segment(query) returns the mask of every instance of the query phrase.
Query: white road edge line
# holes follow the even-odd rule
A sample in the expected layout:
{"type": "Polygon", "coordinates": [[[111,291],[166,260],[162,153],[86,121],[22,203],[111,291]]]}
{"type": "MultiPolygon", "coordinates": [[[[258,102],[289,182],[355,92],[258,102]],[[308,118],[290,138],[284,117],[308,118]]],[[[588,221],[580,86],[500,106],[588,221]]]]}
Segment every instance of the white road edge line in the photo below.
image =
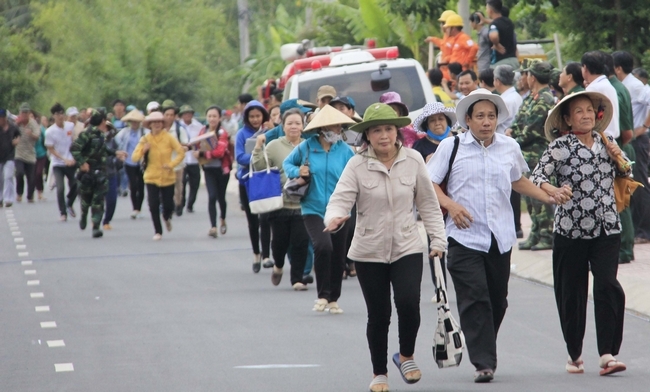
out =
{"type": "Polygon", "coordinates": [[[239,366],[235,366],[234,369],[278,369],[299,368],[315,368],[321,366],[317,364],[268,364],[266,365],[261,365],[239,366]]]}

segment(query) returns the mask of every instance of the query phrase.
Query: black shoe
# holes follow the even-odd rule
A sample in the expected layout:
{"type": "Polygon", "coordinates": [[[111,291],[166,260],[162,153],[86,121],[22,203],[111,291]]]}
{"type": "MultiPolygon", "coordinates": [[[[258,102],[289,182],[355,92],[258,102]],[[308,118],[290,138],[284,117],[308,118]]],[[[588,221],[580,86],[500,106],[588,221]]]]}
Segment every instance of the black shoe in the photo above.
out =
{"type": "Polygon", "coordinates": [[[523,230],[520,229],[516,231],[516,237],[519,239],[523,238],[524,236],[523,230]]]}
{"type": "Polygon", "coordinates": [[[265,258],[262,264],[262,266],[265,268],[272,268],[274,265],[274,261],[269,258],[265,258]]]}
{"type": "Polygon", "coordinates": [[[193,207],[187,207],[187,212],[190,213],[194,213],[193,207]]]}
{"type": "Polygon", "coordinates": [[[313,284],[314,280],[313,276],[311,275],[304,275],[302,278],[302,283],[305,284],[313,284]]]}
{"type": "Polygon", "coordinates": [[[87,226],[87,214],[82,213],[79,223],[79,226],[81,230],[85,230],[87,226]]]}
{"type": "Polygon", "coordinates": [[[175,211],[176,215],[180,217],[181,215],[182,217],[183,211],[183,207],[181,206],[177,206],[175,211]]]}
{"type": "Polygon", "coordinates": [[[93,229],[92,237],[95,238],[99,238],[103,236],[103,234],[102,230],[98,229],[93,229]]]}
{"type": "Polygon", "coordinates": [[[253,264],[252,268],[254,273],[259,273],[261,269],[261,262],[253,262],[253,264]]]}
{"type": "Polygon", "coordinates": [[[627,264],[631,262],[631,260],[629,260],[619,259],[618,264],[627,264]]]}

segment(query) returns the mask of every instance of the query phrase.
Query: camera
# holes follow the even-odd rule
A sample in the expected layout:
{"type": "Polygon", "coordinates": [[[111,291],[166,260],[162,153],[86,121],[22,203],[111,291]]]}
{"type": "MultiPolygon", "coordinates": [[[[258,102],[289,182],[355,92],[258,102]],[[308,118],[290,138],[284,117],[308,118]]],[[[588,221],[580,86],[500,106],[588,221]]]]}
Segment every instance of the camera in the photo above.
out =
{"type": "Polygon", "coordinates": [[[478,12],[474,12],[471,16],[470,14],[469,21],[476,24],[477,24],[481,22],[481,18],[483,15],[480,11],[476,11],[478,12]]]}

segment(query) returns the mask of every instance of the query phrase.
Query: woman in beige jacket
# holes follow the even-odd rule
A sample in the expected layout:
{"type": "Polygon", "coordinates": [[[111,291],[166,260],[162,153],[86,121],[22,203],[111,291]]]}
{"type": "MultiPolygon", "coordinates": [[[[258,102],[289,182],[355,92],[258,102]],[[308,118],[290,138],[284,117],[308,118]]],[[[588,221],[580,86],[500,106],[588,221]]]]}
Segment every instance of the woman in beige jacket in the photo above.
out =
{"type": "Polygon", "coordinates": [[[390,293],[392,284],[398,317],[400,352],[393,355],[393,361],[398,368],[403,379],[408,383],[418,382],[422,374],[413,360],[415,344],[420,322],[419,306],[425,244],[422,243],[413,209],[417,207],[431,241],[431,257],[441,256],[446,247],[446,235],[440,207],[422,158],[418,152],[402,146],[398,129],[411,123],[409,117],[399,117],[389,105],[377,103],[367,109],[362,123],[355,125],[350,129],[363,133],[363,138],[368,147],[349,161],[328,204],[324,220],[327,231],[337,231],[348,218],[353,205],[357,203],[357,224],[348,257],[356,262],[357,274],[368,310],[367,334],[374,374],[370,391],[387,391],[387,365],[388,333],[391,311],[390,293]]]}

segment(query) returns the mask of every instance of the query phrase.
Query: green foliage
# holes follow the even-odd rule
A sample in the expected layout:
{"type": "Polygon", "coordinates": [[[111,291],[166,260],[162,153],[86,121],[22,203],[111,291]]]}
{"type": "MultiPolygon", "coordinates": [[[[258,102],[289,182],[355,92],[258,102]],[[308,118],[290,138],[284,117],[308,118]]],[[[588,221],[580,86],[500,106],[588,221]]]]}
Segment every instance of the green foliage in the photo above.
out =
{"type": "Polygon", "coordinates": [[[38,54],[31,50],[31,43],[24,36],[20,35],[11,34],[9,29],[4,22],[0,21],[0,59],[3,59],[0,69],[0,106],[8,109],[12,111],[17,112],[20,102],[32,100],[37,92],[37,88],[40,77],[39,68],[40,70],[41,59],[38,54]]]}

